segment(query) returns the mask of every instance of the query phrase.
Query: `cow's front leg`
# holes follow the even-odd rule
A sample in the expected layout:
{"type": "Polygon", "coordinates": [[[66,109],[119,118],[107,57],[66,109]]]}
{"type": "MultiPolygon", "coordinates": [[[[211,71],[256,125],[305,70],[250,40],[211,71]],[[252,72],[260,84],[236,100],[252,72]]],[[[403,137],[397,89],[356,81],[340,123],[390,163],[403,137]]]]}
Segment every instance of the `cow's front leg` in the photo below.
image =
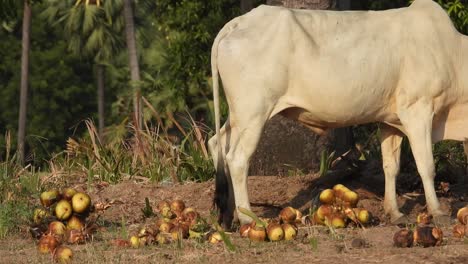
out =
{"type": "Polygon", "coordinates": [[[403,136],[399,130],[385,124],[382,124],[380,134],[381,149],[382,153],[383,167],[385,178],[384,212],[391,217],[391,223],[397,224],[409,221],[399,210],[398,207],[396,193],[396,178],[399,173],[400,169],[401,144],[402,142],[403,136]]]}
{"type": "Polygon", "coordinates": [[[404,109],[401,109],[398,114],[409,140],[418,171],[421,177],[424,188],[427,206],[429,213],[433,215],[436,222],[445,223],[449,222],[450,218],[440,209],[440,204],[436,195],[434,184],[435,168],[432,150],[432,130],[433,108],[432,102],[424,100],[421,100],[416,102],[404,109]]]}

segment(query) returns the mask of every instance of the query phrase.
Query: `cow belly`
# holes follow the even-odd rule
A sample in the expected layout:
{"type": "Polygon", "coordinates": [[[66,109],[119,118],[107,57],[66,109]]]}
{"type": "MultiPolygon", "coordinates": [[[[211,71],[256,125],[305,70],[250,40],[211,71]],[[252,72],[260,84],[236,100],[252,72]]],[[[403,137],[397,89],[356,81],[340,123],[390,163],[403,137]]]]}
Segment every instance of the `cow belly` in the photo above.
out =
{"type": "Polygon", "coordinates": [[[448,139],[451,140],[466,141],[468,138],[468,124],[467,120],[468,112],[468,104],[457,104],[459,105],[452,106],[450,110],[435,116],[433,123],[433,134],[432,138],[434,143],[439,141],[448,139]]]}

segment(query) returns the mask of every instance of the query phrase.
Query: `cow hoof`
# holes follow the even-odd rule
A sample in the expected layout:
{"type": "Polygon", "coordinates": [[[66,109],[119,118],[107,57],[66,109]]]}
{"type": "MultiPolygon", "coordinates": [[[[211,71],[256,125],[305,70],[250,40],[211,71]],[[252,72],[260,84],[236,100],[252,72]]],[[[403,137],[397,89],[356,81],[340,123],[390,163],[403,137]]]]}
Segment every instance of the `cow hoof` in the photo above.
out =
{"type": "Polygon", "coordinates": [[[410,221],[408,217],[404,215],[401,215],[401,216],[393,218],[392,216],[391,223],[391,224],[396,225],[405,225],[410,223],[410,221]]]}
{"type": "Polygon", "coordinates": [[[434,216],[433,219],[434,224],[441,226],[446,226],[450,225],[452,220],[450,216],[446,215],[437,215],[439,216],[434,216]]]}

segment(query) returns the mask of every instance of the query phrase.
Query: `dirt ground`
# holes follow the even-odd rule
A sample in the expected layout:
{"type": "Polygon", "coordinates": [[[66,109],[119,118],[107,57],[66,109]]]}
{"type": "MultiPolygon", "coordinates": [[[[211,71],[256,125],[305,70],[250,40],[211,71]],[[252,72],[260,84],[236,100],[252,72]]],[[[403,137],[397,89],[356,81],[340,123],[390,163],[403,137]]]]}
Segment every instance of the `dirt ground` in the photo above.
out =
{"type": "MultiPolygon", "coordinates": [[[[94,240],[84,245],[71,246],[75,254],[73,263],[287,263],[312,262],[341,263],[345,262],[364,263],[468,263],[468,240],[455,239],[452,235],[451,226],[443,226],[444,242],[442,246],[431,248],[414,247],[402,249],[393,247],[392,237],[399,227],[388,224],[382,206],[384,182],[382,176],[351,176],[347,178],[319,178],[315,175],[278,177],[272,176],[263,176],[249,177],[249,193],[254,212],[263,217],[276,217],[280,209],[286,206],[292,206],[306,213],[311,206],[313,198],[323,189],[340,182],[359,193],[360,199],[358,206],[367,208],[374,217],[373,225],[365,228],[352,228],[340,229],[334,237],[326,227],[301,227],[296,241],[280,242],[250,243],[248,239],[241,239],[236,232],[230,236],[236,248],[234,252],[228,251],[222,243],[215,245],[188,240],[179,245],[173,244],[161,246],[155,245],[137,249],[115,247],[109,242],[113,239],[124,237],[134,233],[145,223],[151,223],[154,219],[143,220],[141,210],[144,206],[144,198],[148,197],[151,205],[155,208],[157,202],[166,199],[182,199],[190,206],[195,208],[205,217],[209,217],[214,189],[214,182],[177,184],[166,183],[154,184],[144,179],[133,179],[114,185],[102,183],[88,187],[85,183],[76,183],[75,188],[89,192],[94,203],[105,202],[111,205],[99,218],[100,227],[94,240]]],[[[26,227],[23,234],[0,241],[0,263],[50,263],[52,257],[40,255],[36,249],[35,241],[29,236],[26,227]]],[[[424,210],[425,199],[418,178],[402,174],[398,180],[399,192],[399,204],[403,212],[415,219],[416,214],[424,210]],[[412,186],[412,191],[404,187],[412,186]]],[[[468,198],[468,185],[452,185],[448,192],[438,191],[443,207],[453,213],[459,208],[465,205],[468,198]]]]}

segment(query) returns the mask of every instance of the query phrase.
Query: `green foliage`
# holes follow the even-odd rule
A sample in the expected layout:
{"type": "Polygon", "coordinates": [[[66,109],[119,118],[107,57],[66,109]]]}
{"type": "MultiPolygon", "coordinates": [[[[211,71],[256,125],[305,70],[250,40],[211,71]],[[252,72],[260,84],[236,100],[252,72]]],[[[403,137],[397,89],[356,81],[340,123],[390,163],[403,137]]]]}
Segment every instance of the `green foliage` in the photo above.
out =
{"type": "Polygon", "coordinates": [[[46,20],[49,25],[57,26],[63,29],[64,36],[68,41],[68,49],[75,54],[87,58],[92,58],[97,62],[107,62],[123,49],[124,45],[124,20],[122,15],[123,5],[122,0],[106,1],[100,6],[95,5],[77,4],[75,0],[49,0],[47,7],[40,15],[46,20]]]}
{"type": "Polygon", "coordinates": [[[443,8],[447,10],[447,12],[450,16],[456,27],[460,32],[464,34],[468,34],[468,1],[464,0],[456,0],[452,1],[442,0],[437,0],[437,1],[443,8]]]}
{"type": "Polygon", "coordinates": [[[31,196],[37,196],[40,191],[40,186],[39,175],[32,168],[28,167],[24,168],[19,166],[15,155],[11,150],[11,142],[9,134],[7,132],[5,149],[2,149],[2,156],[6,158],[0,162],[0,239],[17,230],[22,225],[26,225],[31,218],[32,214],[32,208],[29,202],[31,196]]]}
{"type": "Polygon", "coordinates": [[[239,14],[239,1],[227,0],[195,0],[191,1],[183,0],[172,1],[166,0],[156,1],[156,11],[154,17],[157,27],[158,41],[152,46],[148,57],[143,58],[143,63],[148,66],[145,71],[152,77],[147,79],[148,85],[146,91],[148,99],[152,104],[157,106],[157,111],[161,113],[181,111],[188,109],[195,114],[196,119],[201,116],[210,119],[210,107],[212,99],[210,58],[211,46],[217,33],[229,19],[239,14]]]}

